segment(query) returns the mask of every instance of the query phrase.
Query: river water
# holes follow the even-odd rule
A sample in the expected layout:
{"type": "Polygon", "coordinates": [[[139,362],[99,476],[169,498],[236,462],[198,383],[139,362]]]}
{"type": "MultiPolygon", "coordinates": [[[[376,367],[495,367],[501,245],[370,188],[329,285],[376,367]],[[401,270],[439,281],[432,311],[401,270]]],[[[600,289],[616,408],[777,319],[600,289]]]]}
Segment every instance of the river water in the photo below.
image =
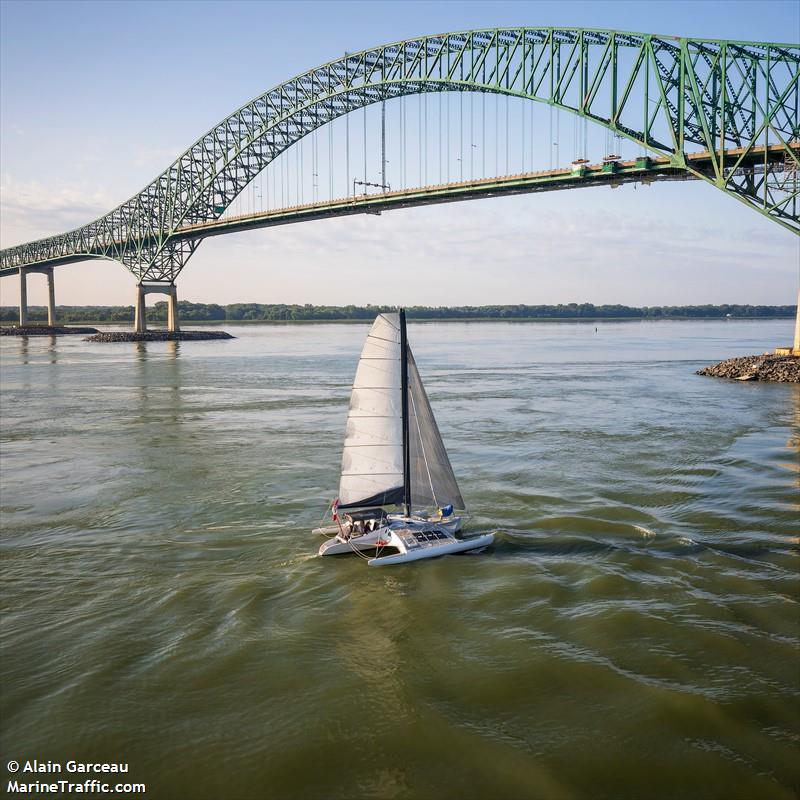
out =
{"type": "Polygon", "coordinates": [[[800,789],[800,594],[798,582],[800,386],[722,381],[693,375],[695,369],[726,357],[762,352],[790,340],[792,321],[580,323],[409,323],[409,337],[472,516],[470,531],[499,531],[491,551],[375,570],[356,556],[319,560],[311,531],[335,494],[349,388],[367,325],[345,324],[228,327],[235,341],[91,345],[79,337],[2,339],[2,785],[6,786],[8,760],[127,762],[126,781],[145,782],[149,798],[446,799],[796,798],[800,789]]]}

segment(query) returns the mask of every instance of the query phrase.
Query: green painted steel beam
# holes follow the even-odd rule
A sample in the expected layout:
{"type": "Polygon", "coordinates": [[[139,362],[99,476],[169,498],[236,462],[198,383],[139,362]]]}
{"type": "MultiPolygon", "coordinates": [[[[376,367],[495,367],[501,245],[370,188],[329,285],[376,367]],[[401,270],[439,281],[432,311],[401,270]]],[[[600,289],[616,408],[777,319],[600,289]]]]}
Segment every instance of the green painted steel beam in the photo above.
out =
{"type": "MultiPolygon", "coordinates": [[[[614,188],[625,183],[651,184],[668,180],[699,180],[695,172],[711,174],[715,154],[698,153],[689,157],[695,171],[675,167],[668,158],[642,156],[633,160],[590,165],[578,165],[562,169],[406,189],[398,191],[337,199],[234,217],[226,217],[180,228],[173,233],[173,239],[199,241],[214,236],[305,221],[358,214],[375,214],[388,210],[491,197],[604,186],[614,188]]],[[[101,250],[86,256],[68,256],[37,263],[37,267],[49,267],[70,263],[90,257],[105,258],[101,250]]],[[[765,158],[761,148],[755,148],[744,162],[745,168],[765,158]]],[[[781,149],[775,148],[765,154],[768,162],[781,157],[781,149]]],[[[0,269],[0,276],[16,274],[18,267],[0,269]]],[[[149,247],[154,241],[146,239],[139,246],[149,247]]],[[[728,154],[728,161],[738,158],[735,151],[728,154]]]]}
{"type": "Polygon", "coordinates": [[[182,230],[218,220],[243,189],[275,158],[313,130],[361,107],[396,97],[430,92],[469,91],[506,94],[544,103],[594,122],[668,160],[670,165],[711,184],[796,234],[800,234],[800,157],[796,146],[800,138],[800,44],[692,39],[599,29],[526,27],[455,32],[405,40],[347,55],[296,76],[247,103],[202,136],[142,191],[100,219],[72,231],[0,251],[0,275],[29,264],[56,263],[88,256],[120,260],[141,280],[175,280],[201,241],[184,237],[182,230]],[[713,154],[701,169],[692,157],[695,150],[713,154]]]}

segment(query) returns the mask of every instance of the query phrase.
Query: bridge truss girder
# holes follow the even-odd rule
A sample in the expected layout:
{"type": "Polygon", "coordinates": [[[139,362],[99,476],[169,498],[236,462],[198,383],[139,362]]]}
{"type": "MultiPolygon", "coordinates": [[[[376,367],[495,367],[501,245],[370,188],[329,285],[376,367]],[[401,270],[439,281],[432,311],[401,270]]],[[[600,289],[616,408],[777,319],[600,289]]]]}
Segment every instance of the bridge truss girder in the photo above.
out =
{"type": "Polygon", "coordinates": [[[201,137],[143,191],[99,219],[73,231],[0,251],[0,274],[21,266],[97,257],[119,260],[141,281],[174,281],[200,242],[177,237],[178,229],[219,218],[250,182],[276,157],[314,130],[360,107],[401,96],[428,92],[471,91],[506,94],[542,102],[597,123],[659,155],[668,156],[673,165],[697,176],[800,235],[800,162],[795,147],[800,136],[800,45],[701,40],[587,29],[517,28],[458,32],[407,40],[347,55],[291,79],[247,103],[201,137]],[[754,166],[748,156],[756,146],[768,151],[776,145],[784,149],[784,158],[754,166]],[[711,170],[696,171],[686,156],[697,149],[711,154],[711,170]]]}

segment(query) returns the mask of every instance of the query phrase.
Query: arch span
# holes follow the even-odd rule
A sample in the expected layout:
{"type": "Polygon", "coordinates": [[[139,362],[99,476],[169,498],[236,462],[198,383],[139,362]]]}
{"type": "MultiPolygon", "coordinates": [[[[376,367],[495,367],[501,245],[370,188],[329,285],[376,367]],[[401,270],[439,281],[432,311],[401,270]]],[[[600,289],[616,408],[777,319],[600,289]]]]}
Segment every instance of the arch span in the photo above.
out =
{"type": "Polygon", "coordinates": [[[447,91],[472,91],[508,94],[548,104],[597,123],[659,155],[667,156],[673,165],[707,181],[792,231],[800,234],[800,161],[796,152],[800,131],[800,45],[693,39],[581,28],[508,28],[447,33],[401,41],[347,55],[299,75],[251,100],[203,135],[141,192],[94,222],[67,233],[2,250],[0,275],[30,264],[52,264],[94,257],[118,259],[141,281],[174,281],[200,242],[175,235],[180,228],[217,219],[253,178],[288,147],[332,120],[364,106],[403,95],[447,91]],[[686,156],[695,149],[710,153],[711,170],[697,171],[686,156]],[[746,157],[757,145],[780,156],[755,167],[746,157]]]}

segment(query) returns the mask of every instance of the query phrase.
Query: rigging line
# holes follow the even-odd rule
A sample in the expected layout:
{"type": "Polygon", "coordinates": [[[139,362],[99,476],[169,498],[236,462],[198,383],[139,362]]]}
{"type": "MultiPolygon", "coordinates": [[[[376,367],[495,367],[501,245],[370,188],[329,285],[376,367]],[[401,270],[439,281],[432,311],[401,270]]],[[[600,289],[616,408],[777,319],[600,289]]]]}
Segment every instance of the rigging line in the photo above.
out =
{"type": "Polygon", "coordinates": [[[500,175],[500,112],[499,107],[500,101],[496,96],[492,98],[494,102],[494,172],[495,176],[500,175]]]}
{"type": "Polygon", "coordinates": [[[560,155],[559,151],[560,133],[560,108],[556,108],[556,126],[555,157],[556,165],[560,167],[560,155]]]}
{"type": "Polygon", "coordinates": [[[447,183],[450,183],[450,150],[452,146],[450,134],[451,133],[450,126],[450,94],[447,95],[446,120],[446,150],[447,160],[446,175],[447,183]]]}
{"type": "Polygon", "coordinates": [[[423,185],[422,160],[422,95],[418,93],[418,145],[419,167],[419,186],[423,185]]]}
{"type": "Polygon", "coordinates": [[[520,104],[521,120],[521,170],[523,174],[525,172],[526,150],[526,122],[525,107],[524,102],[520,104]]]}
{"type": "Polygon", "coordinates": [[[349,92],[346,97],[346,101],[347,113],[345,114],[346,136],[346,196],[349,197],[350,193],[350,114],[349,92]]]}
{"type": "Polygon", "coordinates": [[[368,191],[366,184],[368,180],[367,175],[367,106],[364,104],[363,111],[363,139],[364,161],[364,177],[363,179],[365,183],[364,189],[364,194],[366,195],[368,191]]]}
{"type": "Polygon", "coordinates": [[[575,161],[578,157],[578,117],[573,115],[573,151],[572,160],[575,161]]]}
{"type": "Polygon", "coordinates": [[[353,541],[352,533],[349,538],[348,536],[347,542],[353,551],[355,553],[359,556],[365,560],[370,560],[370,557],[362,553],[353,541]]]}
{"type": "Polygon", "coordinates": [[[328,515],[332,508],[335,498],[328,505],[320,521],[318,527],[323,527],[328,515]]]}
{"type": "Polygon", "coordinates": [[[534,131],[535,127],[534,118],[534,105],[533,101],[529,101],[530,107],[530,141],[531,159],[530,168],[533,173],[534,170],[534,131]]]}
{"type": "Polygon", "coordinates": [[[328,124],[329,133],[328,142],[328,157],[329,179],[329,200],[332,200],[334,195],[334,167],[333,146],[334,142],[333,135],[333,121],[329,121],[328,124]]]}
{"type": "Polygon", "coordinates": [[[384,98],[381,102],[381,182],[383,185],[383,192],[387,191],[386,174],[386,99],[384,98]]]}
{"type": "Polygon", "coordinates": [[[299,156],[299,174],[298,178],[299,192],[299,204],[303,204],[304,200],[304,159],[305,137],[300,141],[299,156]]]}
{"type": "Polygon", "coordinates": [[[424,160],[424,185],[428,185],[428,143],[429,137],[428,135],[429,131],[428,126],[428,102],[429,96],[427,92],[423,96],[423,103],[424,123],[423,128],[425,135],[424,160]]]}
{"type": "Polygon", "coordinates": [[[470,130],[470,180],[474,180],[474,151],[475,147],[474,138],[474,93],[470,91],[469,100],[470,130]]]}
{"type": "Polygon", "coordinates": [[[460,173],[460,181],[463,182],[464,176],[463,141],[463,91],[459,91],[459,151],[460,173]]]}
{"type": "Polygon", "coordinates": [[[316,203],[317,197],[316,187],[317,185],[316,181],[317,171],[317,130],[316,126],[311,136],[312,162],[311,185],[311,195],[312,203],[316,203]]]}
{"type": "Polygon", "coordinates": [[[506,175],[510,174],[509,167],[509,109],[510,99],[508,95],[505,95],[505,152],[506,158],[505,173],[506,175]]]}
{"type": "Polygon", "coordinates": [[[482,115],[481,142],[481,151],[482,164],[481,177],[485,179],[486,175],[486,112],[485,106],[486,104],[486,93],[482,91],[481,96],[482,115]]]}
{"type": "Polygon", "coordinates": [[[400,175],[402,188],[406,188],[406,152],[405,123],[405,109],[406,97],[401,95],[400,102],[400,129],[401,137],[400,160],[400,175]]]}
{"type": "Polygon", "coordinates": [[[441,185],[443,176],[442,169],[442,105],[443,93],[438,91],[438,121],[439,157],[439,185],[441,185]]]}
{"type": "Polygon", "coordinates": [[[588,159],[588,127],[587,120],[584,116],[582,119],[583,129],[583,152],[582,156],[584,159],[588,159]]]}
{"type": "Polygon", "coordinates": [[[401,308],[399,312],[400,332],[401,385],[401,406],[403,451],[403,478],[404,496],[403,500],[404,514],[407,518],[411,514],[412,498],[410,475],[409,442],[409,429],[408,425],[409,419],[408,401],[409,397],[408,384],[408,350],[405,311],[401,308]]]}

